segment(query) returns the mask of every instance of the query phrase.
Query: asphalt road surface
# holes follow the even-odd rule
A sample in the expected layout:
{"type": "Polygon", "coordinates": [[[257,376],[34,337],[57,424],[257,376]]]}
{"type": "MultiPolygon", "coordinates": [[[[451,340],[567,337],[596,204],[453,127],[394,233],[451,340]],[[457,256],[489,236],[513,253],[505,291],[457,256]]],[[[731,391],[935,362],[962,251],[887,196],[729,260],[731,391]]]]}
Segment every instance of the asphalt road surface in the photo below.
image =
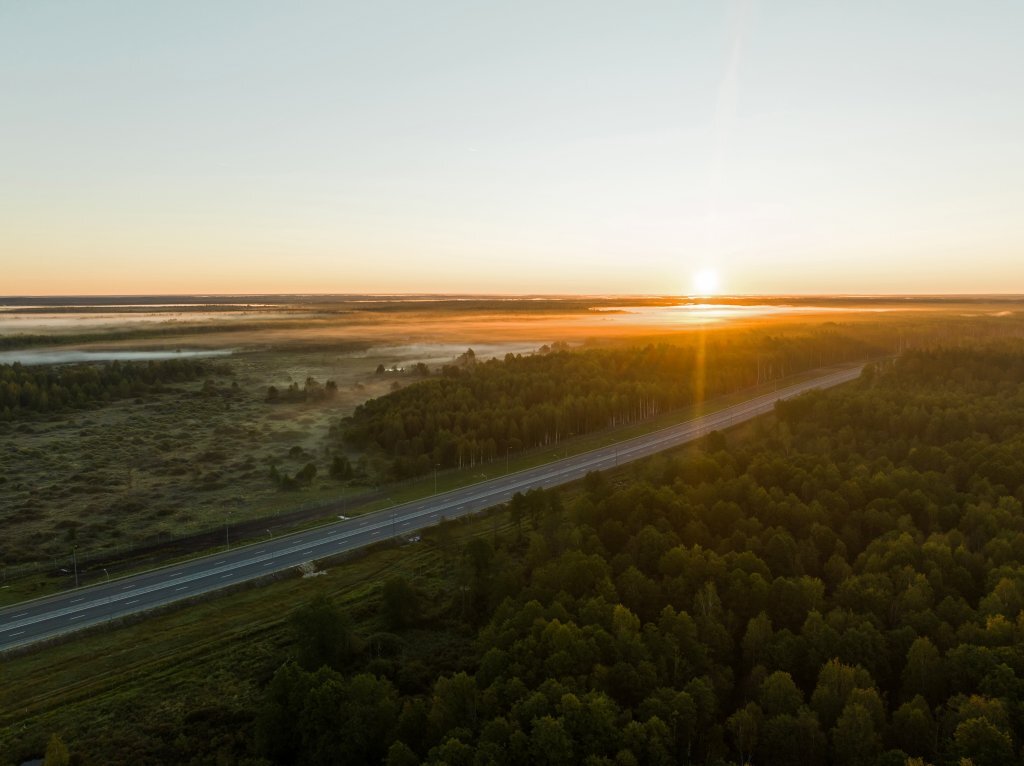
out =
{"type": "Polygon", "coordinates": [[[0,611],[0,652],[244,582],[302,564],[397,537],[406,538],[443,520],[472,514],[509,500],[513,494],[538,487],[548,488],[582,478],[590,471],[606,469],[662,451],[771,411],[776,400],[793,397],[810,389],[830,387],[855,379],[862,368],[855,367],[808,380],[695,419],[639,437],[476,484],[327,525],[146,572],[21,603],[0,611]]]}

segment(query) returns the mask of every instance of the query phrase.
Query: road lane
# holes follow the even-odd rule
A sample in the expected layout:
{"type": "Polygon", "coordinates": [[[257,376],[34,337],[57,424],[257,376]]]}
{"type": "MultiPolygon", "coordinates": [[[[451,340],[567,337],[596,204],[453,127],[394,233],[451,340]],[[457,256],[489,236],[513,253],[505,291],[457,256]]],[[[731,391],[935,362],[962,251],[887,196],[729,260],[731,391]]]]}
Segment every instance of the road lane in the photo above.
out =
{"type": "Polygon", "coordinates": [[[27,644],[255,579],[311,561],[364,547],[396,535],[408,536],[436,524],[440,517],[455,518],[479,512],[510,499],[514,493],[536,488],[549,488],[579,479],[592,471],[606,469],[654,454],[771,411],[778,399],[790,398],[813,388],[831,387],[858,377],[861,367],[828,374],[766,394],[702,417],[618,443],[483,482],[364,515],[355,520],[346,520],[173,565],[19,604],[0,611],[0,651],[27,644]]]}

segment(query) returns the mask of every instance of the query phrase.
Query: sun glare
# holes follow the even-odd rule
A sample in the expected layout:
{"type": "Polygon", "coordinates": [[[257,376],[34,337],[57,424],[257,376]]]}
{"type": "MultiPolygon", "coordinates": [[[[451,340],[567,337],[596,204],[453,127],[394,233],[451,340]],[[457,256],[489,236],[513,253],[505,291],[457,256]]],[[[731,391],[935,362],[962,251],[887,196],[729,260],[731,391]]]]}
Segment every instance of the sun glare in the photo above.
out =
{"type": "Polygon", "coordinates": [[[693,284],[694,294],[700,296],[709,296],[717,293],[719,285],[719,281],[717,272],[711,269],[704,269],[695,273],[693,277],[693,284]]]}

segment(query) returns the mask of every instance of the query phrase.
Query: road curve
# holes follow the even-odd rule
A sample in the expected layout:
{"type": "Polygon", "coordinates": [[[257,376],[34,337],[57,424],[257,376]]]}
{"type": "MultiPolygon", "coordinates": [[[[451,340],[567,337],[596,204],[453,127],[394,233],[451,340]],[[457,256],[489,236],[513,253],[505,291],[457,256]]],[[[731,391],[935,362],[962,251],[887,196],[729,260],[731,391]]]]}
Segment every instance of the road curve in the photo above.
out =
{"type": "Polygon", "coordinates": [[[862,368],[858,366],[811,379],[655,432],[525,470],[354,518],[118,579],[22,603],[0,610],[0,652],[251,580],[314,560],[324,558],[399,536],[408,536],[443,520],[472,514],[509,500],[514,493],[538,487],[548,488],[582,478],[590,471],[606,469],[689,442],[713,430],[719,430],[771,411],[777,400],[790,398],[811,389],[835,386],[858,377],[862,368]]]}

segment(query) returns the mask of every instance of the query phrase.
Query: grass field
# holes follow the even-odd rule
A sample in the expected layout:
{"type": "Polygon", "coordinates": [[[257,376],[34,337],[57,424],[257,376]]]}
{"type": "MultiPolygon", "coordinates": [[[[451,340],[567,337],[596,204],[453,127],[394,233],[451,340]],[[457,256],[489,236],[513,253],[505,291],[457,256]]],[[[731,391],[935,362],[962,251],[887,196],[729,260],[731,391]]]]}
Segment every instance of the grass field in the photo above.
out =
{"type": "Polygon", "coordinates": [[[0,504],[4,509],[4,539],[0,547],[0,564],[6,565],[5,580],[32,561],[34,570],[45,575],[70,566],[73,546],[82,559],[257,517],[270,516],[308,502],[338,496],[345,488],[328,476],[328,426],[367,398],[385,393],[394,381],[373,374],[377,363],[394,361],[395,352],[379,356],[300,351],[238,354],[225,363],[232,373],[216,377],[213,393],[200,382],[174,386],[171,391],[138,399],[116,401],[99,408],[0,424],[0,504]],[[333,399],[313,404],[268,404],[265,400],[267,385],[283,387],[311,376],[321,381],[335,379],[340,393],[333,399]],[[321,471],[312,492],[281,492],[267,476],[273,462],[283,471],[293,473],[310,461],[321,471]]]}

